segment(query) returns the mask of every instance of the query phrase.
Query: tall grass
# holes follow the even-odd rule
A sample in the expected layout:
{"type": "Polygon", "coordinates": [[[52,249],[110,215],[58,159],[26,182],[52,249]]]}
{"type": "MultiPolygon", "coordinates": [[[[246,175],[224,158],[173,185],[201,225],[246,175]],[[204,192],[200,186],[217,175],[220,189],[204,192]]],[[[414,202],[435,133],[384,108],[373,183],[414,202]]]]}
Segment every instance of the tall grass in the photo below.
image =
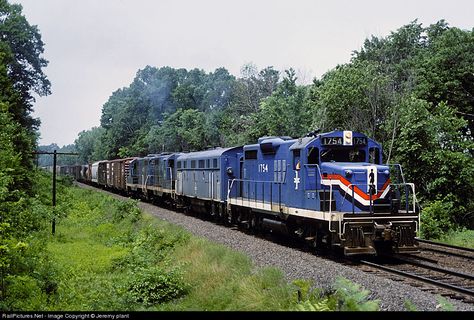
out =
{"type": "Polygon", "coordinates": [[[454,231],[450,231],[450,232],[444,235],[437,240],[448,244],[453,245],[470,248],[474,248],[474,230],[462,229],[460,230],[454,231]]]}
{"type": "Polygon", "coordinates": [[[203,239],[193,238],[184,246],[178,248],[173,256],[180,263],[184,265],[186,282],[193,284],[193,290],[177,304],[162,305],[162,310],[204,310],[208,311],[223,310],[237,310],[241,311],[262,310],[288,310],[295,302],[295,287],[286,283],[281,272],[274,268],[266,268],[255,271],[248,257],[228,249],[219,244],[215,244],[203,239]]]}

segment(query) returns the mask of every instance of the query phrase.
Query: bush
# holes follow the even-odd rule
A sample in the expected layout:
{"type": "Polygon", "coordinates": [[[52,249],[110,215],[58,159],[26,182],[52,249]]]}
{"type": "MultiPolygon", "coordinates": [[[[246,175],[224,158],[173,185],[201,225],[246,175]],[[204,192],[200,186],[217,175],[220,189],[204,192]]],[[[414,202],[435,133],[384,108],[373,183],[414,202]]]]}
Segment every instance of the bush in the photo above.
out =
{"type": "Polygon", "coordinates": [[[362,289],[360,285],[344,278],[340,277],[336,279],[333,290],[325,293],[319,292],[311,289],[311,283],[303,280],[297,280],[292,283],[298,287],[298,303],[295,307],[295,310],[300,311],[378,311],[379,307],[379,300],[368,300],[369,292],[370,291],[362,289]]]}
{"type": "Polygon", "coordinates": [[[139,221],[141,217],[141,211],[138,207],[138,200],[129,200],[125,201],[114,201],[113,204],[112,218],[114,222],[118,222],[122,220],[127,219],[133,223],[139,221]]]}
{"type": "Polygon", "coordinates": [[[46,305],[47,299],[46,294],[41,290],[39,282],[33,277],[26,275],[11,275],[6,277],[5,282],[8,289],[8,294],[5,299],[0,301],[0,310],[21,311],[43,310],[46,305]]]}
{"type": "Polygon", "coordinates": [[[154,267],[146,269],[138,269],[133,273],[129,288],[129,293],[133,298],[134,301],[144,304],[148,306],[165,302],[178,298],[186,294],[188,290],[188,286],[184,281],[181,273],[178,269],[174,269],[168,272],[158,267],[154,267]]]}
{"type": "Polygon", "coordinates": [[[452,229],[453,225],[451,219],[453,208],[453,203],[449,201],[443,201],[437,200],[432,202],[425,206],[421,213],[421,234],[422,238],[427,239],[436,239],[441,237],[452,229]]]}

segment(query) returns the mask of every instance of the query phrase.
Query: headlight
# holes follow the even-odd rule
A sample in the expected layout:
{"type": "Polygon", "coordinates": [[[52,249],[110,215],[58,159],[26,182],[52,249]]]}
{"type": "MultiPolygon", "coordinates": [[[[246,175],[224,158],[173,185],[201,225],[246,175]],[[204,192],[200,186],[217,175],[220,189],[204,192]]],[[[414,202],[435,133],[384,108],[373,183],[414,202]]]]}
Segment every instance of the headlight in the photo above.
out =
{"type": "Polygon", "coordinates": [[[346,177],[351,177],[353,173],[352,170],[345,170],[345,173],[346,177]]]}

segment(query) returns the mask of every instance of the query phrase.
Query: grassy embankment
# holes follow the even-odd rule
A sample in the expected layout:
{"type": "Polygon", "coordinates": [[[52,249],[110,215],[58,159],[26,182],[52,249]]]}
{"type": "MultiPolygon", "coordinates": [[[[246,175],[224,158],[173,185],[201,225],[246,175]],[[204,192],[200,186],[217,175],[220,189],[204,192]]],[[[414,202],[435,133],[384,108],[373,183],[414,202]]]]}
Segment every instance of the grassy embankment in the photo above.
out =
{"type": "Polygon", "coordinates": [[[433,240],[436,241],[443,242],[452,245],[471,248],[474,249],[474,230],[470,230],[464,229],[466,230],[456,231],[452,231],[443,236],[439,239],[433,240]]]}
{"type": "Polygon", "coordinates": [[[95,191],[63,186],[58,201],[62,202],[61,217],[57,220],[55,237],[49,234],[50,229],[39,232],[33,238],[43,246],[41,257],[45,263],[35,292],[16,286],[18,293],[10,289],[10,308],[14,310],[74,310],[78,311],[93,310],[249,310],[378,310],[378,301],[367,301],[368,292],[360,289],[358,285],[339,278],[331,292],[322,292],[316,289],[309,291],[311,284],[303,279],[289,284],[284,279],[281,271],[275,268],[255,269],[248,257],[217,244],[193,236],[182,228],[164,222],[140,211],[134,201],[120,201],[95,191]]]}
{"type": "MultiPolygon", "coordinates": [[[[135,200],[120,201],[99,192],[60,185],[58,197],[58,217],[55,237],[50,234],[50,226],[32,234],[28,243],[22,243],[17,261],[24,273],[8,279],[2,308],[6,310],[73,310],[77,311],[138,310],[164,311],[187,310],[378,310],[378,301],[367,301],[368,292],[348,280],[340,279],[335,283],[333,291],[310,290],[311,283],[302,279],[288,284],[284,279],[281,271],[275,268],[258,269],[253,266],[249,258],[225,247],[193,236],[182,228],[169,224],[140,211],[135,200]]],[[[459,234],[463,245],[472,245],[472,233],[464,232],[459,234]]],[[[410,310],[417,308],[407,302],[410,310]]]]}

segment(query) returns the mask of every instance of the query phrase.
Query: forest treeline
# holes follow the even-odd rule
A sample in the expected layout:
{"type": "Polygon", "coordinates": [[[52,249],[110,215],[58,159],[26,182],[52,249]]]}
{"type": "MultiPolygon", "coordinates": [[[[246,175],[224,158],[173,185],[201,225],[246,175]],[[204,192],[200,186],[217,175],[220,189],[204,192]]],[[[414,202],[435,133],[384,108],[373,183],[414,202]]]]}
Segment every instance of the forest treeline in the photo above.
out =
{"type": "Polygon", "coordinates": [[[362,132],[382,143],[384,150],[384,161],[402,164],[407,180],[415,183],[418,196],[427,217],[431,217],[440,229],[434,228],[433,235],[456,224],[472,227],[474,222],[474,92],[474,31],[451,27],[443,19],[425,28],[415,20],[384,37],[373,37],[366,39],[362,47],[353,53],[350,62],[336,67],[308,85],[298,85],[295,71],[291,68],[281,72],[270,66],[261,70],[251,63],[243,66],[239,79],[222,67],[208,73],[199,69],[190,70],[147,66],[138,72],[130,86],[116,90],[102,107],[101,126],[81,132],[74,143],[84,162],[171,151],[188,151],[253,143],[261,136],[272,135],[300,137],[316,129],[330,131],[337,128],[362,132]]]}
{"type": "Polygon", "coordinates": [[[22,7],[17,4],[10,4],[5,0],[0,0],[0,310],[8,310],[8,296],[20,300],[24,297],[17,292],[30,292],[34,295],[42,290],[49,290],[51,275],[48,275],[48,265],[44,252],[44,244],[34,238],[34,232],[43,230],[51,217],[51,196],[47,186],[39,183],[38,175],[34,168],[34,153],[37,144],[39,121],[31,116],[34,104],[34,95],[44,96],[50,93],[50,83],[42,70],[49,63],[42,56],[44,48],[38,28],[30,25],[22,13],[22,7]]]}

